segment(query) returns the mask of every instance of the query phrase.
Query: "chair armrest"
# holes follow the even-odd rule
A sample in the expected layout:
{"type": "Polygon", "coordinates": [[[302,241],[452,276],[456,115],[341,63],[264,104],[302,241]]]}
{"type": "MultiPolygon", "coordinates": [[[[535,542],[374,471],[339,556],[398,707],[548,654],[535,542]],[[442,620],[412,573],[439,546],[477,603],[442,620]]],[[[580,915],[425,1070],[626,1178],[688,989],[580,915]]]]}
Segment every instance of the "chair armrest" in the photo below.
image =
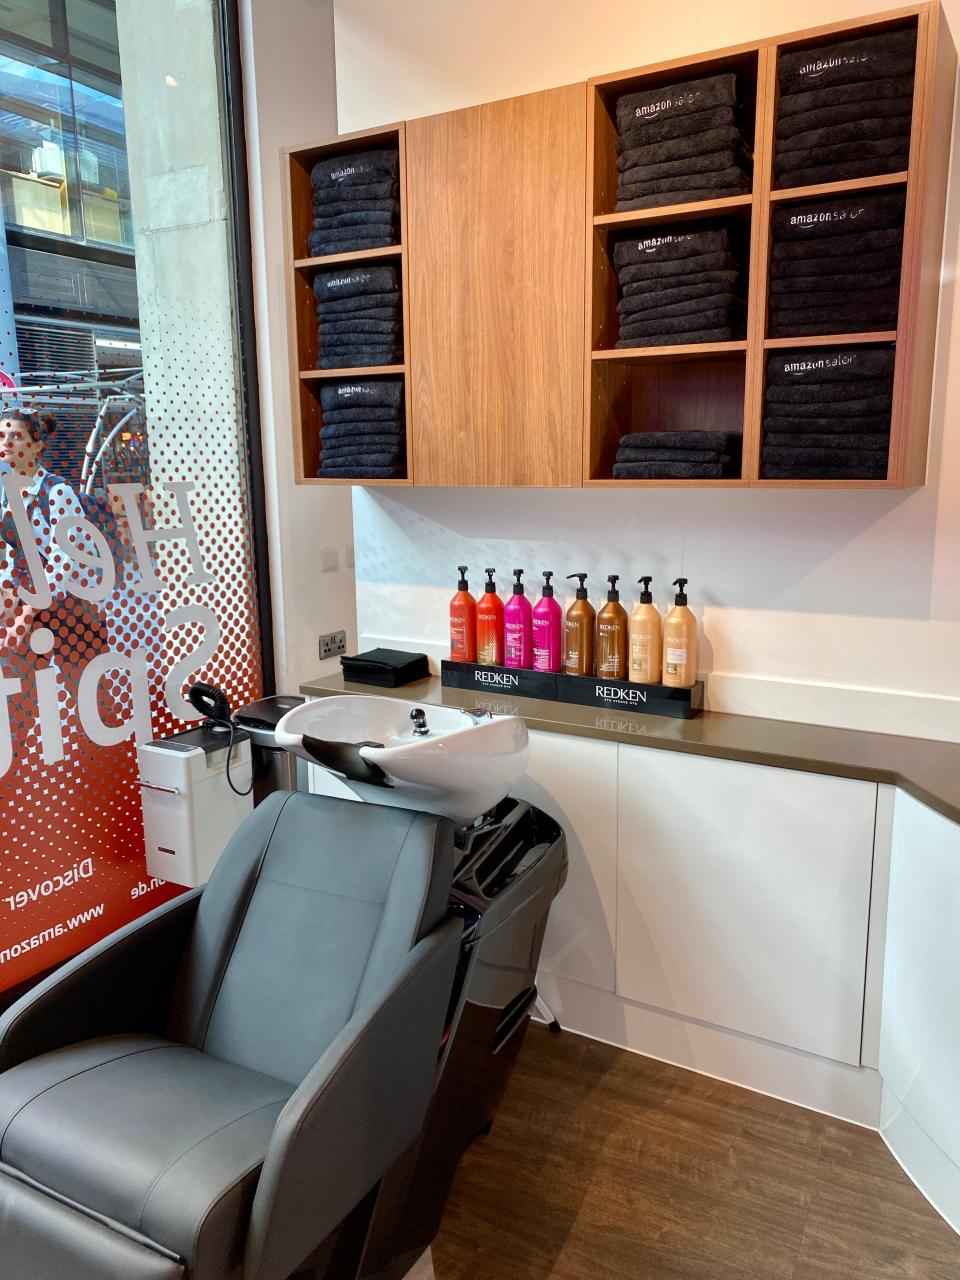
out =
{"type": "Polygon", "coordinates": [[[35,1056],[69,1044],[119,1032],[162,1034],[177,969],[195,917],[201,889],[195,889],[167,903],[107,936],[57,969],[7,1009],[0,1018],[0,1073],[35,1056]]]}
{"type": "Polygon", "coordinates": [[[375,1185],[420,1132],[432,1090],[446,1013],[458,956],[462,927],[459,920],[448,920],[414,947],[400,970],[357,1011],[282,1110],[267,1152],[253,1205],[243,1270],[244,1280],[286,1280],[375,1185]]]}

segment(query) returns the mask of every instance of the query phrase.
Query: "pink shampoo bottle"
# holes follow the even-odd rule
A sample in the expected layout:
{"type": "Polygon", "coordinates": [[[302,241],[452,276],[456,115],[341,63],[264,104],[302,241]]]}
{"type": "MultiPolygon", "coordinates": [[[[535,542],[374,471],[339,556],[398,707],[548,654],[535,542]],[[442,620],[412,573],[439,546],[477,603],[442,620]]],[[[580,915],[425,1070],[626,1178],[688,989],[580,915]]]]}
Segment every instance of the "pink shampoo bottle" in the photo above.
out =
{"type": "Polygon", "coordinates": [[[532,613],[533,645],[533,670],[545,672],[560,672],[562,664],[563,610],[554,597],[554,589],[551,582],[553,575],[552,571],[543,571],[544,582],[541,598],[534,607],[532,613]]]}
{"type": "Polygon", "coordinates": [[[526,597],[522,580],[523,570],[519,569],[514,571],[515,580],[512,594],[505,604],[504,613],[505,667],[529,669],[532,665],[533,649],[532,606],[526,597]]]}

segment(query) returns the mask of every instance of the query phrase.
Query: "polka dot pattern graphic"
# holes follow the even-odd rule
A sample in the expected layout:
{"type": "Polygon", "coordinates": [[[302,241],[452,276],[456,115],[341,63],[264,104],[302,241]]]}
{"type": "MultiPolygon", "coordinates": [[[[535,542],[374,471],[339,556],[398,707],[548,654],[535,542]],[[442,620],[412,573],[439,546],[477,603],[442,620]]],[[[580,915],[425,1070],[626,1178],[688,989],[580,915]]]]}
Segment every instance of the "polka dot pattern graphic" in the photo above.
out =
{"type": "MultiPolygon", "coordinates": [[[[96,401],[111,393],[100,370],[19,373],[12,390],[0,377],[0,473],[6,495],[0,507],[0,813],[0,991],[20,985],[178,893],[180,887],[151,879],[146,868],[135,737],[147,740],[188,728],[182,694],[197,679],[219,685],[236,708],[263,695],[249,504],[246,437],[240,413],[235,328],[227,299],[218,298],[219,318],[197,315],[193,302],[165,309],[162,326],[143,326],[143,374],[127,383],[121,407],[97,416],[96,401]],[[84,450],[55,448],[56,428],[43,415],[70,410],[72,399],[100,444],[130,410],[92,475],[84,475],[84,450]],[[179,530],[196,533],[193,548],[179,530]]],[[[9,317],[0,316],[0,370],[18,370],[15,331],[9,317]]]]}

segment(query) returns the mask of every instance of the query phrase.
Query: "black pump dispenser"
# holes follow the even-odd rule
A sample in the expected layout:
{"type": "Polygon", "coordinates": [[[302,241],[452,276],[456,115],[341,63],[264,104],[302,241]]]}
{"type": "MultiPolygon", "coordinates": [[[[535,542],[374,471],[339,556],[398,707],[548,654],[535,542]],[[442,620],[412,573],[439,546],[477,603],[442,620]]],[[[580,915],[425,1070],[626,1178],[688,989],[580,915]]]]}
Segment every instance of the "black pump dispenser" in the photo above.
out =
{"type": "Polygon", "coordinates": [[[524,572],[522,569],[517,569],[513,571],[514,573],[515,581],[513,585],[513,595],[524,595],[524,586],[521,580],[524,572]]]}
{"type": "Polygon", "coordinates": [[[685,590],[688,579],[681,577],[673,581],[673,585],[679,588],[675,598],[675,604],[678,606],[687,606],[687,595],[685,590]]]}
{"type": "Polygon", "coordinates": [[[643,589],[640,595],[640,604],[652,604],[653,599],[650,587],[652,580],[652,575],[646,575],[637,580],[639,585],[640,583],[643,589]]]}
{"type": "Polygon", "coordinates": [[[617,588],[617,584],[619,579],[619,575],[608,575],[608,581],[610,585],[607,595],[608,602],[618,602],[620,597],[617,588]]]}
{"type": "Polygon", "coordinates": [[[458,567],[460,578],[458,584],[458,591],[465,591],[469,590],[466,575],[468,566],[463,565],[458,567]]]}
{"type": "Polygon", "coordinates": [[[486,568],[484,571],[487,576],[485,587],[486,593],[496,593],[495,572],[495,568],[486,568]]]}
{"type": "Polygon", "coordinates": [[[542,597],[546,598],[550,598],[554,596],[554,589],[551,582],[553,575],[553,571],[543,571],[544,583],[542,589],[542,597]]]}
{"type": "Polygon", "coordinates": [[[573,573],[566,576],[568,580],[575,578],[579,580],[579,585],[576,591],[576,599],[585,600],[589,597],[585,584],[588,575],[585,573],[573,573]]]}

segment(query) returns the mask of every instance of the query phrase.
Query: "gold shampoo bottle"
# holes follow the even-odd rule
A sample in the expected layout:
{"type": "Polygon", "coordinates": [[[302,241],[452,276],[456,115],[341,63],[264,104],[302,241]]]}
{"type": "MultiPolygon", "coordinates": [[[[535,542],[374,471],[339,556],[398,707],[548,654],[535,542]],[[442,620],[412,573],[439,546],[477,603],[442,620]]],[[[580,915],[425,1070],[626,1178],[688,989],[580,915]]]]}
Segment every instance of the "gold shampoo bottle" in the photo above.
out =
{"type": "Polygon", "coordinates": [[[566,613],[564,627],[564,672],[568,675],[594,675],[594,637],[596,621],[596,613],[589,601],[585,584],[587,575],[583,573],[575,573],[567,576],[579,580],[575,600],[566,613]]]}
{"type": "Polygon", "coordinates": [[[672,584],[678,588],[674,606],[666,616],[663,629],[663,670],[662,683],[668,687],[683,688],[691,687],[696,683],[698,666],[698,635],[696,618],[687,606],[686,578],[679,578],[672,584]]]}
{"type": "Polygon", "coordinates": [[[607,599],[597,616],[596,663],[596,676],[608,679],[624,680],[627,676],[628,635],[628,616],[620,600],[617,585],[619,575],[609,575],[607,599]]]}
{"type": "Polygon", "coordinates": [[[647,575],[638,580],[642,588],[639,601],[630,618],[629,637],[628,679],[634,683],[654,684],[660,681],[661,668],[662,626],[661,616],[654,604],[650,586],[653,577],[647,575]]]}

